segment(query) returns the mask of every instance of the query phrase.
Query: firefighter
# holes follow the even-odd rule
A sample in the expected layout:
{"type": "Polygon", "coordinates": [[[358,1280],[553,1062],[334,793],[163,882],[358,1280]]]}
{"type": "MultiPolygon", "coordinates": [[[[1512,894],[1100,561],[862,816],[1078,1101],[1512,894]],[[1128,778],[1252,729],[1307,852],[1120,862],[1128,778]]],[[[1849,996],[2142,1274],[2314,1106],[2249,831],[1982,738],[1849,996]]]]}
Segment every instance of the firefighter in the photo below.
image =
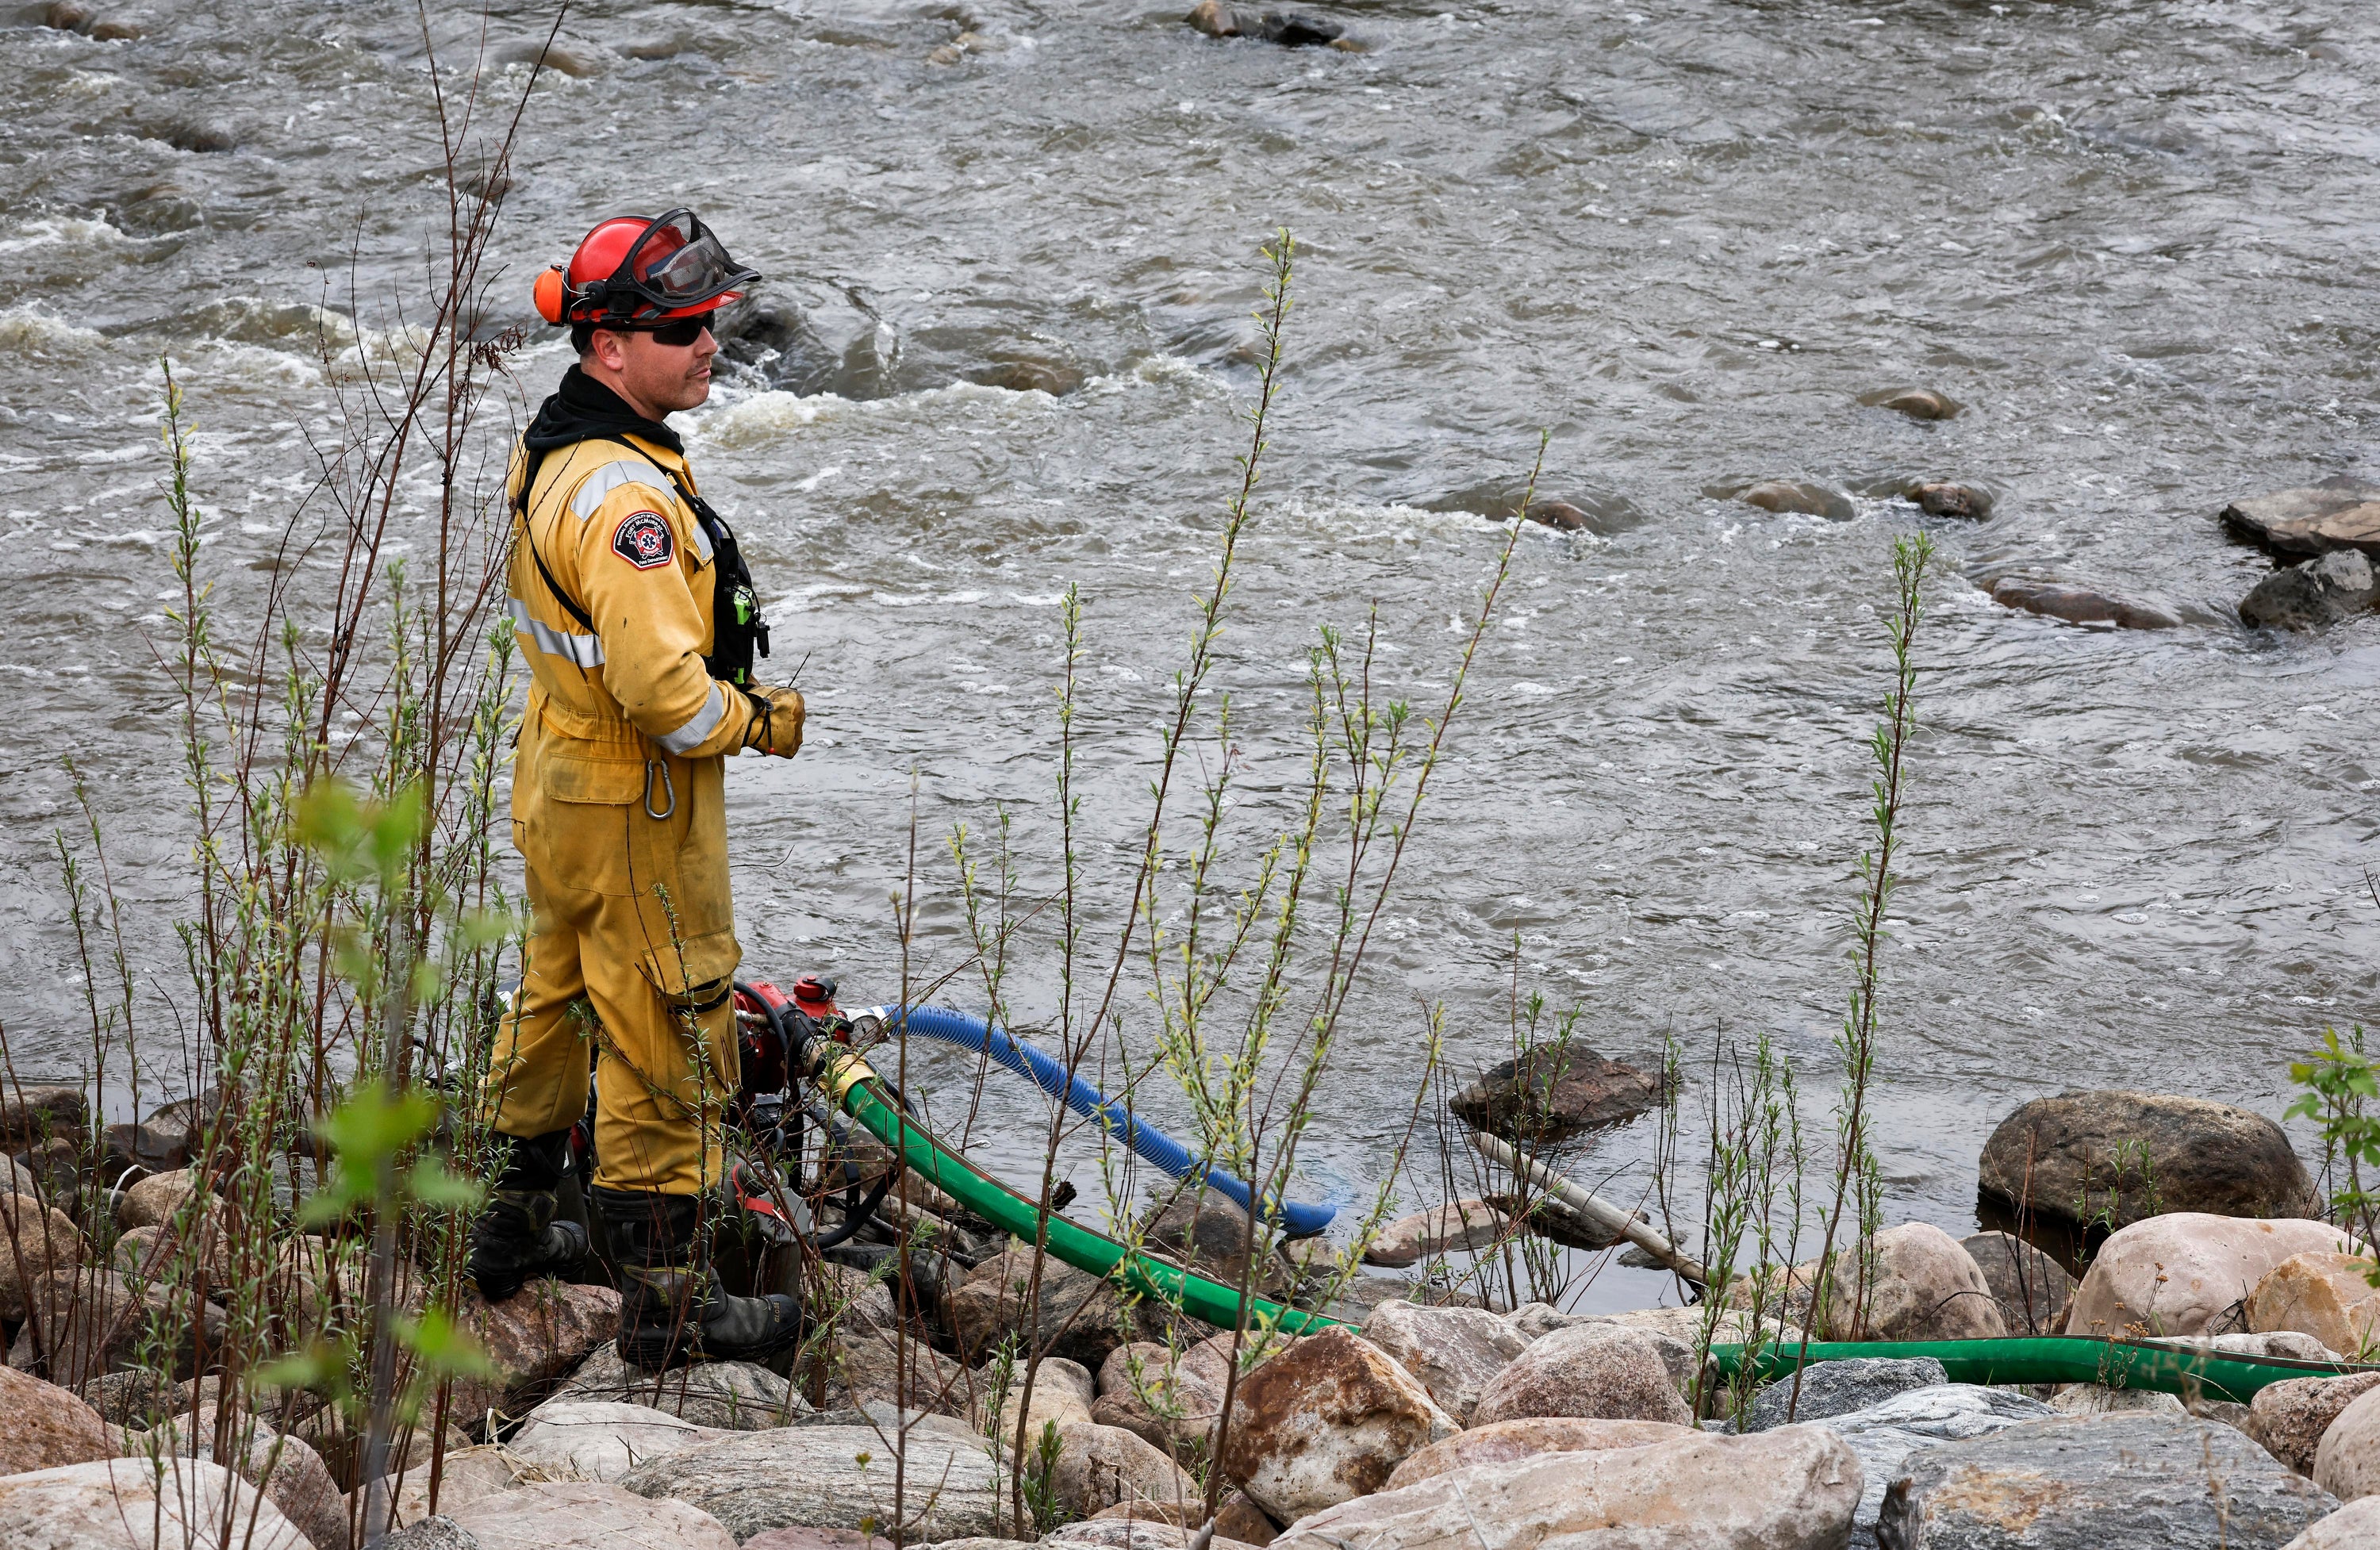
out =
{"type": "Polygon", "coordinates": [[[577,1221],[557,1218],[557,1191],[570,1165],[569,1132],[596,1090],[590,1204],[622,1284],[619,1354],[648,1371],[695,1359],[763,1359],[797,1338],[798,1304],[789,1296],[731,1297],[701,1270],[696,1245],[733,1201],[722,1152],[721,1110],[738,1084],[732,982],[740,956],[732,916],[722,793],[725,756],[749,750],[790,758],[800,747],[806,708],[798,691],[757,683],[753,658],[767,651],[766,629],[732,532],[698,493],[680,437],[662,422],[709,396],[715,311],[757,281],[687,210],[606,220],[535,284],[540,314],[569,328],[578,358],[519,441],[507,481],[516,524],[508,607],[532,674],[514,770],[513,824],[533,918],[520,990],[500,1024],[485,1099],[506,1159],[475,1234],[469,1268],[483,1296],[500,1302],[532,1278],[573,1273],[589,1247],[577,1221]]]}

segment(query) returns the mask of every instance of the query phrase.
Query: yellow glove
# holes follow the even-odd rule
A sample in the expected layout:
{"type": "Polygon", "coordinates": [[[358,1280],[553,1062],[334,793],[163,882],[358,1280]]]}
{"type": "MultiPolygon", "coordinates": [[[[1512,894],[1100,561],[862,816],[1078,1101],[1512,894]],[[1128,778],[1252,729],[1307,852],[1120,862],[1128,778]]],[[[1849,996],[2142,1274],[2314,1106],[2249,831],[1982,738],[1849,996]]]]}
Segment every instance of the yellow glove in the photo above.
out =
{"type": "Polygon", "coordinates": [[[754,717],[747,736],[747,745],[768,754],[789,758],[795,755],[801,745],[806,714],[805,701],[798,690],[789,686],[757,685],[747,690],[754,703],[754,717]]]}

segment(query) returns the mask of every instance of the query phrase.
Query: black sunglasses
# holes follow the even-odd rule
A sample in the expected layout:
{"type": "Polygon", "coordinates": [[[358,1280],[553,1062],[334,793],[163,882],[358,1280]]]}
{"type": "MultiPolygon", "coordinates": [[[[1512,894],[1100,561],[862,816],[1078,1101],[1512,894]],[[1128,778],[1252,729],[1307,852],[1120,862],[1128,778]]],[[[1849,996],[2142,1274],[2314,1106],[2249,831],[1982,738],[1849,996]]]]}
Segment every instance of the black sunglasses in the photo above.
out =
{"type": "Polygon", "coordinates": [[[656,342],[673,347],[686,347],[696,344],[705,330],[710,328],[717,316],[716,309],[691,316],[675,319],[651,328],[650,332],[656,342]]]}

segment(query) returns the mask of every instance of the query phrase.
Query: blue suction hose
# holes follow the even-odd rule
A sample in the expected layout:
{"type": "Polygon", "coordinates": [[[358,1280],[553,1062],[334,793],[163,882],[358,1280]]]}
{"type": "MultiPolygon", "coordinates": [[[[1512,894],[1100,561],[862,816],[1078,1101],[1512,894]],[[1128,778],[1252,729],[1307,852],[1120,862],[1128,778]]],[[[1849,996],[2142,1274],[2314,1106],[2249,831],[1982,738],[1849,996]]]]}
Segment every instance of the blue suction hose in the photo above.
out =
{"type": "MultiPolygon", "coordinates": [[[[984,1020],[941,1008],[889,1006],[870,1009],[860,1015],[880,1018],[889,1032],[905,1019],[910,1033],[989,1056],[1006,1070],[1032,1081],[1050,1096],[1062,1098],[1076,1114],[1094,1120],[1135,1154],[1177,1179],[1199,1181],[1227,1196],[1245,1210],[1254,1211],[1250,1185],[1233,1176],[1207,1168],[1173,1139],[1142,1122],[1079,1077],[1070,1079],[1061,1062],[1004,1029],[994,1032],[984,1020]]],[[[1336,1214],[1332,1205],[1283,1202],[1272,1203],[1271,1213],[1288,1238],[1302,1239],[1323,1233],[1336,1214]]]]}

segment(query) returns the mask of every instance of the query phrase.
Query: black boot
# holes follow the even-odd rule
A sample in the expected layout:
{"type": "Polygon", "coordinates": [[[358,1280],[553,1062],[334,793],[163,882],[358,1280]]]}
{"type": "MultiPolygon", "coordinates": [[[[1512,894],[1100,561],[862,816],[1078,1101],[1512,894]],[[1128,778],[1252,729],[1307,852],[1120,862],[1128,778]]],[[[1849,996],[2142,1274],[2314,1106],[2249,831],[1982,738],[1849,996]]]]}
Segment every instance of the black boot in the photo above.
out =
{"type": "Polygon", "coordinates": [[[586,1228],[575,1219],[557,1219],[558,1191],[568,1164],[568,1130],[531,1139],[499,1137],[510,1143],[510,1161],[491,1190],[491,1197],[475,1228],[468,1269],[484,1301],[496,1303],[511,1298],[530,1278],[574,1275],[583,1264],[589,1247],[586,1228]]]}
{"type": "Polygon", "coordinates": [[[621,1280],[622,1310],[616,1347],[625,1363],[653,1372],[701,1359],[762,1362],[799,1341],[800,1304],[782,1292],[755,1298],[729,1295],[711,1274],[695,1266],[702,1205],[695,1196],[593,1188],[590,1193],[621,1280]]]}

